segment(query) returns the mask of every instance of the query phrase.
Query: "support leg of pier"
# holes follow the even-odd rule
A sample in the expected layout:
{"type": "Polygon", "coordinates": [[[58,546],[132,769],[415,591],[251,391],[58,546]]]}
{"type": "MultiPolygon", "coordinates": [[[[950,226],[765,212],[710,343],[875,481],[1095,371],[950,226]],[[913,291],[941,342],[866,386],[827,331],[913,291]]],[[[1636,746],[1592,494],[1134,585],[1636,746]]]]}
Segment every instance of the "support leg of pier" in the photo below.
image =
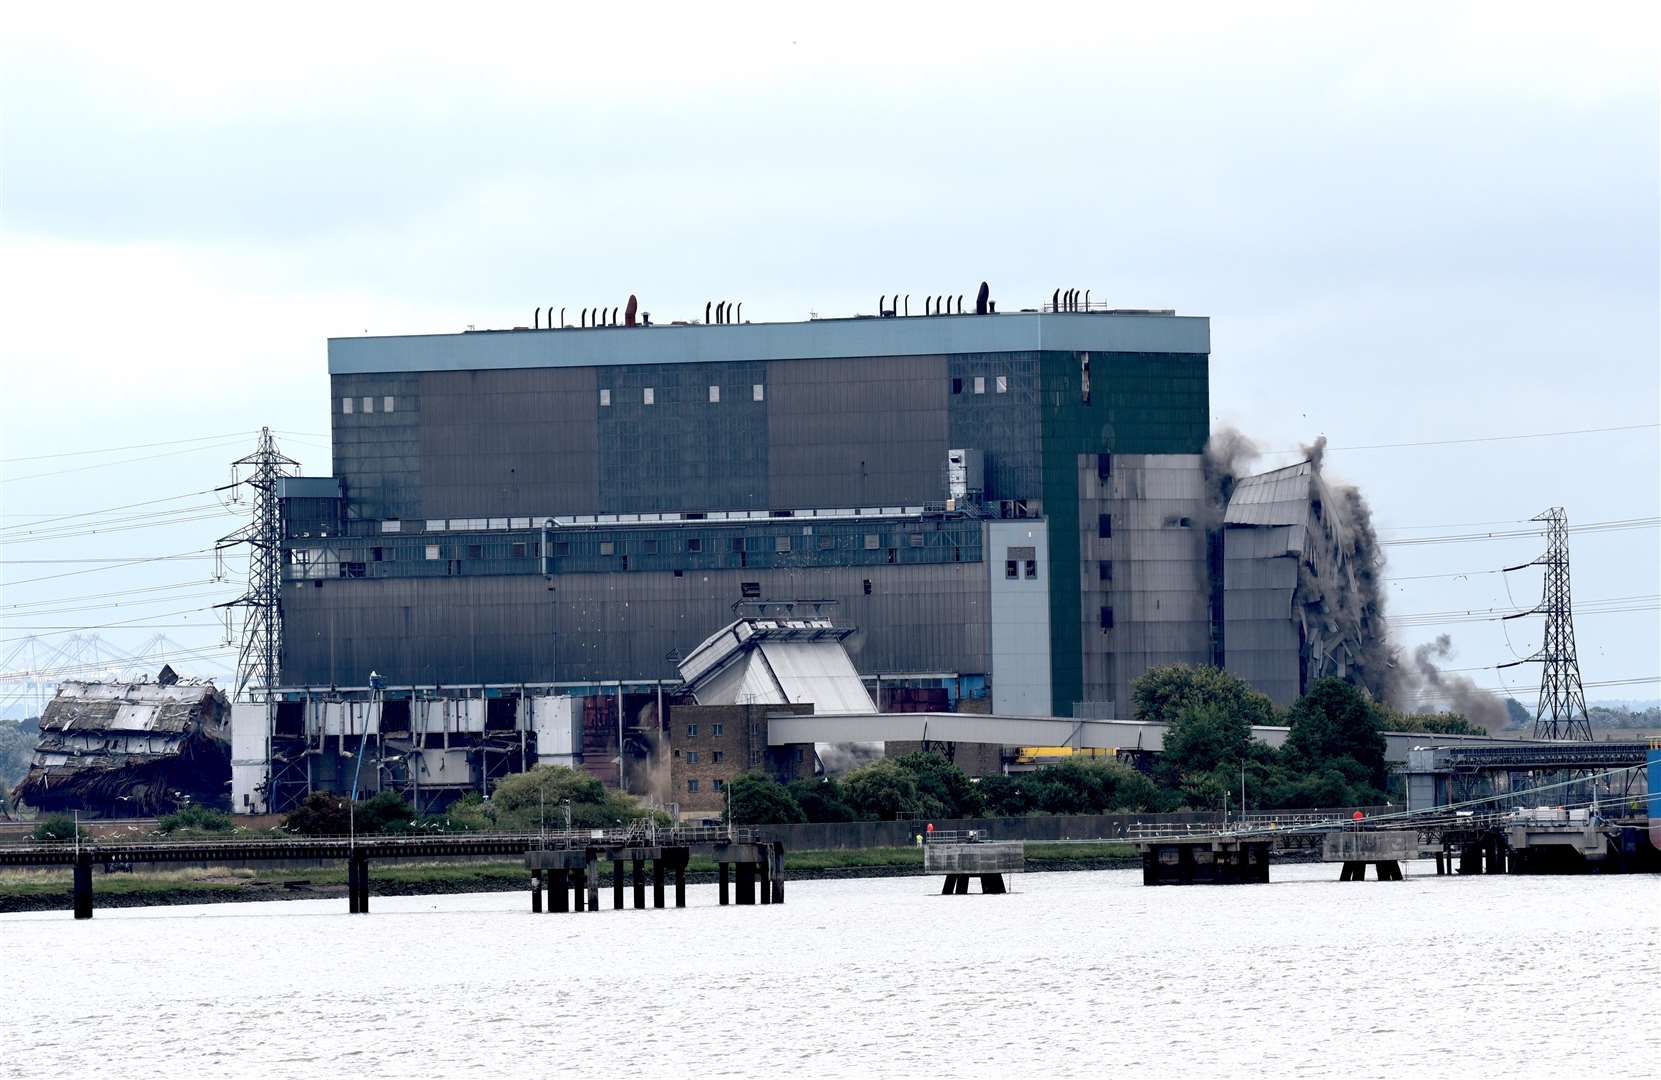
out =
{"type": "Polygon", "coordinates": [[[89,854],[77,856],[73,869],[73,917],[77,920],[92,919],[93,912],[92,863],[89,854]]]}
{"type": "Polygon", "coordinates": [[[599,910],[599,881],[598,858],[597,854],[590,853],[587,860],[585,876],[587,891],[588,908],[591,913],[599,910]]]}
{"type": "Polygon", "coordinates": [[[1475,844],[1466,844],[1461,846],[1457,871],[1461,875],[1481,874],[1482,870],[1482,852],[1481,847],[1475,844]]]}
{"type": "Polygon", "coordinates": [[[1441,851],[1437,851],[1434,856],[1436,871],[1436,876],[1445,876],[1446,870],[1446,860],[1445,853],[1441,851]]]}
{"type": "Polygon", "coordinates": [[[1005,894],[1006,888],[1002,874],[984,874],[980,876],[983,894],[1005,894]]]}
{"type": "Polygon", "coordinates": [[[369,913],[369,862],[367,858],[361,858],[359,862],[358,881],[359,889],[358,912],[365,914],[369,913]]]}
{"type": "Polygon", "coordinates": [[[683,909],[686,905],[685,892],[685,868],[677,864],[674,868],[674,907],[683,909]]]}
{"type": "Polygon", "coordinates": [[[969,884],[969,874],[960,874],[955,876],[955,895],[967,895],[969,884]]]}
{"type": "Polygon", "coordinates": [[[584,869],[570,872],[571,901],[572,911],[581,912],[585,910],[586,877],[584,869]]]}
{"type": "Polygon", "coordinates": [[[619,859],[612,859],[612,907],[614,911],[624,908],[624,875],[623,862],[619,859]]]}
{"type": "Polygon", "coordinates": [[[781,905],[784,901],[784,856],[782,843],[773,843],[770,854],[771,862],[769,878],[771,884],[772,902],[781,905]]]}
{"type": "Polygon", "coordinates": [[[532,870],[530,883],[531,895],[531,910],[533,914],[541,914],[543,909],[542,897],[543,885],[543,876],[541,870],[532,870]]]}
{"type": "Polygon", "coordinates": [[[955,893],[956,879],[957,875],[953,874],[947,874],[944,879],[942,888],[941,895],[951,895],[955,893]]]}
{"type": "Polygon", "coordinates": [[[748,861],[737,863],[737,904],[742,905],[753,905],[755,901],[755,864],[748,861]]]}
{"type": "Polygon", "coordinates": [[[1365,862],[1346,861],[1342,865],[1339,882],[1361,881],[1365,880],[1366,866],[1365,862]]]}
{"type": "Polygon", "coordinates": [[[725,907],[729,902],[729,880],[731,868],[731,864],[723,862],[718,865],[719,899],[719,904],[725,907]]]}
{"type": "Polygon", "coordinates": [[[1399,881],[1404,880],[1404,875],[1398,860],[1387,860],[1374,863],[1378,880],[1383,881],[1399,881]]]}
{"type": "Polygon", "coordinates": [[[652,906],[657,909],[662,909],[665,905],[665,866],[661,856],[653,860],[652,871],[653,901],[652,906]]]}
{"type": "Polygon", "coordinates": [[[770,905],[772,901],[772,894],[770,877],[771,865],[771,860],[770,856],[756,863],[756,868],[759,890],[759,902],[764,905],[770,905]]]}
{"type": "Polygon", "coordinates": [[[562,869],[547,870],[548,894],[549,898],[548,909],[550,913],[567,913],[569,909],[570,894],[567,870],[562,869]]]}
{"type": "Polygon", "coordinates": [[[633,905],[634,909],[639,910],[645,908],[645,869],[643,859],[635,858],[632,862],[632,879],[633,905]]]}

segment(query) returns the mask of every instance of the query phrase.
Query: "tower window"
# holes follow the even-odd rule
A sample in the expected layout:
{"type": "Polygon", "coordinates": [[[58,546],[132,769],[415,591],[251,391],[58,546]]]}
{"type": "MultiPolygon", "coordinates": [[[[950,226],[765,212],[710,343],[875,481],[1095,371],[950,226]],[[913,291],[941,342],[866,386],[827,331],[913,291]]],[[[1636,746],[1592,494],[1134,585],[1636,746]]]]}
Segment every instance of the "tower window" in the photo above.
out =
{"type": "Polygon", "coordinates": [[[643,404],[649,406],[655,404],[655,389],[652,387],[643,387],[643,404]]]}
{"type": "Polygon", "coordinates": [[[717,404],[720,400],[720,389],[718,385],[711,385],[709,388],[709,402],[717,404]]]}
{"type": "Polygon", "coordinates": [[[1103,513],[1098,515],[1098,538],[1111,538],[1112,534],[1112,527],[1111,514],[1103,513]]]}

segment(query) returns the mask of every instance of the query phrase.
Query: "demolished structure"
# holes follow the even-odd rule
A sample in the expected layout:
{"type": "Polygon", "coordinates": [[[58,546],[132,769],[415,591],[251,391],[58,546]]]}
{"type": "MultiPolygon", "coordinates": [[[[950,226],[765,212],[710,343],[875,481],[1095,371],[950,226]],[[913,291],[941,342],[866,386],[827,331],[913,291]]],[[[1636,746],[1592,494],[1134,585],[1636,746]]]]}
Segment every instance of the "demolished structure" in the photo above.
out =
{"type": "Polygon", "coordinates": [[[40,719],[40,738],[28,772],[13,792],[14,802],[45,812],[75,812],[104,817],[139,817],[169,813],[191,804],[227,809],[230,778],[229,701],[210,681],[180,680],[170,668],[164,668],[156,681],[132,683],[63,682],[40,719]]]}

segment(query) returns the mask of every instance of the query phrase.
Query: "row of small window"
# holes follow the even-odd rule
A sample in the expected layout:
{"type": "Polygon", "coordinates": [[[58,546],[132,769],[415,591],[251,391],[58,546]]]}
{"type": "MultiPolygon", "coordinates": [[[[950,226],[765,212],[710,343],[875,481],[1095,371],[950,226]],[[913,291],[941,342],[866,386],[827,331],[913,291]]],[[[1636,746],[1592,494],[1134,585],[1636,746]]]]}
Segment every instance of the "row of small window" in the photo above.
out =
{"type": "Polygon", "coordinates": [[[1024,577],[1028,580],[1037,579],[1036,560],[1017,560],[1011,559],[1006,561],[1006,579],[1015,580],[1021,577],[1020,571],[1024,568],[1024,577]]]}
{"type": "MultiPolygon", "coordinates": [[[[528,558],[528,544],[523,542],[511,543],[510,554],[514,558],[528,558]]],[[[425,545],[425,560],[436,561],[445,557],[439,545],[425,545]]],[[[484,555],[483,545],[474,544],[466,546],[466,559],[482,559],[484,555]]],[[[392,549],[372,548],[374,561],[393,561],[391,557],[392,549]]]]}
{"type": "MultiPolygon", "coordinates": [[[[655,405],[655,387],[642,387],[642,405],[655,405]]],[[[765,384],[752,384],[752,401],[760,402],[765,400],[765,384]]],[[[718,404],[721,400],[721,389],[719,385],[709,385],[708,390],[708,402],[718,404]]],[[[609,407],[612,403],[612,389],[603,388],[599,391],[601,407],[609,407]]]]}
{"type": "MultiPolygon", "coordinates": [[[[724,723],[713,723],[709,725],[709,735],[712,737],[721,737],[724,733],[724,723]]],[[[699,733],[699,725],[694,723],[686,725],[686,736],[689,738],[696,738],[699,733]]],[[[719,754],[716,760],[720,760],[719,754]]]]}
{"type": "MultiPolygon", "coordinates": [[[[684,758],[687,764],[699,764],[701,755],[699,751],[690,751],[685,751],[684,758]]],[[[725,752],[721,751],[713,751],[710,756],[712,763],[719,764],[724,762],[725,756],[725,752]]]]}
{"type": "MultiPolygon", "coordinates": [[[[687,780],[687,791],[694,794],[700,792],[700,780],[695,778],[687,780]]],[[[723,792],[725,789],[725,782],[718,778],[711,781],[711,787],[714,792],[723,792]]]]}
{"type": "MultiPolygon", "coordinates": [[[[376,412],[376,396],[362,396],[360,411],[365,414],[372,414],[376,412]]],[[[341,412],[345,415],[352,415],[359,400],[352,397],[342,397],[341,402],[341,412]]],[[[395,410],[395,398],[391,395],[381,397],[380,411],[392,414],[395,410]]]]}
{"type": "MultiPolygon", "coordinates": [[[[985,394],[987,390],[987,380],[985,376],[973,376],[971,384],[973,394],[985,394]]],[[[995,376],[994,384],[996,393],[1003,394],[1008,393],[1008,377],[1004,375],[995,376]]],[[[965,380],[961,378],[952,378],[952,394],[956,395],[963,394],[965,387],[965,380]]]]}

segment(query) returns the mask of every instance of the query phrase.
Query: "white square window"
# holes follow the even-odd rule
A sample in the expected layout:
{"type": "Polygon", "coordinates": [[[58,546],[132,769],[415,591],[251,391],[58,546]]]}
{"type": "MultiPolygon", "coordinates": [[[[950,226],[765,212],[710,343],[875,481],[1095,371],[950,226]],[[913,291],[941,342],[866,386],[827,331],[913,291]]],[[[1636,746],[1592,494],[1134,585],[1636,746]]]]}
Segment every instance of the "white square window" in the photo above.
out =
{"type": "Polygon", "coordinates": [[[643,404],[648,406],[655,404],[655,391],[653,387],[645,387],[643,390],[643,404]]]}
{"type": "Polygon", "coordinates": [[[391,394],[383,397],[383,411],[387,413],[394,412],[395,399],[391,394]]]}
{"type": "Polygon", "coordinates": [[[611,404],[611,389],[602,389],[599,391],[600,397],[600,406],[608,408],[611,404]]]}
{"type": "Polygon", "coordinates": [[[764,384],[753,384],[752,391],[752,400],[757,402],[765,400],[765,391],[764,384]]]}
{"type": "Polygon", "coordinates": [[[985,394],[985,376],[976,376],[974,379],[974,394],[985,394]]]}
{"type": "Polygon", "coordinates": [[[1008,387],[1008,376],[1000,375],[996,377],[995,384],[996,392],[1002,394],[1007,393],[1008,387]]]}
{"type": "Polygon", "coordinates": [[[440,558],[440,549],[438,545],[425,545],[425,560],[435,561],[440,558]]]}
{"type": "Polygon", "coordinates": [[[720,389],[718,385],[711,385],[709,388],[709,401],[712,403],[718,403],[720,400],[720,389]]]}
{"type": "Polygon", "coordinates": [[[366,414],[372,414],[374,411],[374,399],[370,396],[365,396],[362,400],[362,411],[366,414]]]}
{"type": "Polygon", "coordinates": [[[350,397],[344,397],[342,400],[342,414],[349,415],[353,413],[354,400],[350,397]]]}

